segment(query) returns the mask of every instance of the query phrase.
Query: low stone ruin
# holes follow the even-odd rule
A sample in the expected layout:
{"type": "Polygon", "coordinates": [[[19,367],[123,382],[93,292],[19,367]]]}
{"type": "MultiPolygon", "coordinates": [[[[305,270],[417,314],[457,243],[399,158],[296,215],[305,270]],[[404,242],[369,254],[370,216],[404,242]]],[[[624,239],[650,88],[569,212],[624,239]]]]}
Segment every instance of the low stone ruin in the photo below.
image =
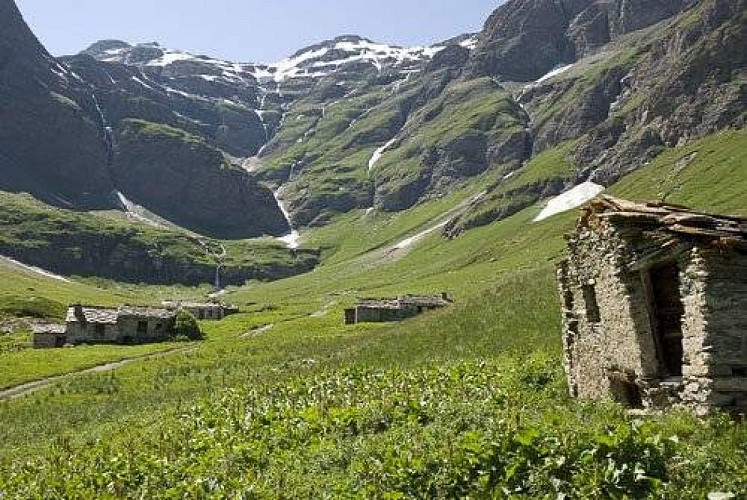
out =
{"type": "Polygon", "coordinates": [[[354,307],[345,310],[345,325],[369,322],[384,322],[401,321],[418,315],[426,311],[445,307],[451,304],[454,300],[446,293],[434,296],[420,296],[406,295],[393,299],[368,299],[362,300],[354,307]]]}
{"type": "Polygon", "coordinates": [[[703,413],[714,407],[747,410],[747,219],[699,213],[682,207],[659,204],[639,204],[602,195],[586,205],[575,229],[568,238],[567,257],[559,266],[558,275],[563,306],[565,366],[572,395],[586,400],[614,400],[634,408],[658,408],[674,405],[688,405],[703,413]]]}

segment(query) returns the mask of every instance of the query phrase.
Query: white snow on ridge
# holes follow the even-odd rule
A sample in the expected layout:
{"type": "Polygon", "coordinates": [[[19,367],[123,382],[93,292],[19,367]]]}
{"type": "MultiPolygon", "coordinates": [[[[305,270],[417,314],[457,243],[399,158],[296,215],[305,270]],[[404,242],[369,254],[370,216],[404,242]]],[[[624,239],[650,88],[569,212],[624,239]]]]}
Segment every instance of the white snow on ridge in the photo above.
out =
{"type": "Polygon", "coordinates": [[[474,50],[477,46],[479,40],[477,36],[473,36],[459,43],[459,45],[466,48],[470,50],[474,50]]]}
{"type": "Polygon", "coordinates": [[[71,281],[67,278],[54,273],[35,266],[28,265],[6,256],[0,256],[0,261],[3,261],[16,267],[18,267],[31,272],[35,274],[43,276],[60,281],[67,282],[71,281]]]}
{"type": "Polygon", "coordinates": [[[536,222],[541,221],[550,217],[579,207],[603,192],[605,187],[589,181],[587,181],[549,200],[546,206],[541,212],[533,221],[536,222]]]}
{"type": "Polygon", "coordinates": [[[529,87],[540,84],[554,77],[564,73],[570,69],[575,65],[573,64],[561,66],[556,68],[544,75],[535,81],[528,84],[527,87],[529,87]]]}
{"type": "Polygon", "coordinates": [[[425,230],[413,236],[407,238],[401,241],[390,248],[389,252],[405,249],[413,245],[430,234],[444,227],[448,224],[449,220],[445,220],[436,225],[425,230]]]}
{"type": "Polygon", "coordinates": [[[253,73],[256,79],[271,79],[277,82],[282,82],[288,79],[303,76],[319,77],[327,75],[329,70],[338,68],[346,64],[362,61],[370,63],[380,71],[388,64],[396,64],[415,63],[431,58],[446,47],[441,46],[427,47],[401,47],[361,40],[351,41],[339,41],[332,46],[307,51],[272,64],[254,66],[253,73]],[[338,51],[344,54],[341,58],[330,60],[321,60],[332,51],[338,51]]]}
{"type": "Polygon", "coordinates": [[[374,152],[368,164],[368,168],[369,172],[372,171],[375,166],[379,161],[383,155],[396,141],[397,137],[396,136],[390,140],[385,144],[374,152]]]}
{"type": "Polygon", "coordinates": [[[178,61],[195,60],[195,56],[187,53],[176,51],[167,50],[165,54],[161,58],[150,61],[146,64],[149,66],[165,66],[169,65],[178,61]]]}
{"type": "MultiPolygon", "coordinates": [[[[234,63],[224,60],[195,55],[180,50],[157,47],[164,55],[136,65],[154,68],[166,67],[178,62],[187,61],[210,66],[219,70],[220,76],[210,74],[202,76],[207,80],[214,81],[217,77],[237,81],[251,77],[261,82],[272,81],[279,83],[298,77],[322,77],[346,64],[358,62],[368,62],[380,71],[389,66],[398,66],[412,69],[412,66],[429,59],[445,48],[445,45],[405,47],[373,42],[363,39],[349,39],[330,43],[330,45],[305,51],[272,64],[234,63]],[[323,60],[332,51],[340,53],[339,57],[323,60]]],[[[101,53],[100,60],[107,62],[128,62],[131,49],[142,46],[152,46],[152,44],[141,44],[123,48],[110,49],[101,53]]],[[[478,39],[474,37],[461,42],[462,46],[473,49],[478,39]]]]}

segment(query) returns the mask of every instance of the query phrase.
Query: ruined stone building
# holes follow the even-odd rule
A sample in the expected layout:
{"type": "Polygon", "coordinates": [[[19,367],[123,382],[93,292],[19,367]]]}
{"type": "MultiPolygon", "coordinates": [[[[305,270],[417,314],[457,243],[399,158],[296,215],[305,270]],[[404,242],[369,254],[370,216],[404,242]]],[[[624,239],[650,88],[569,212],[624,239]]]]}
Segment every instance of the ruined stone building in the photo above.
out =
{"type": "Polygon", "coordinates": [[[238,308],[224,304],[211,302],[205,303],[174,301],[165,301],[162,305],[169,309],[183,309],[188,311],[200,320],[220,320],[229,315],[239,313],[238,308]]]}
{"type": "Polygon", "coordinates": [[[48,348],[63,347],[66,342],[66,336],[65,334],[66,326],[58,324],[37,324],[32,326],[33,342],[33,346],[36,348],[48,348]]]}
{"type": "Polygon", "coordinates": [[[454,302],[447,293],[435,296],[418,296],[406,295],[393,299],[366,299],[361,301],[354,307],[345,310],[345,321],[347,325],[365,322],[382,322],[401,321],[413,317],[426,311],[444,307],[454,302]]]}
{"type": "Polygon", "coordinates": [[[703,412],[712,407],[747,408],[747,219],[709,215],[674,206],[643,204],[603,196],[593,200],[583,210],[577,226],[568,239],[568,254],[558,271],[561,295],[564,307],[564,339],[565,362],[570,390],[575,397],[594,400],[615,400],[631,407],[657,408],[674,404],[686,404],[703,412]]]}
{"type": "Polygon", "coordinates": [[[34,336],[34,345],[38,347],[60,347],[66,344],[134,344],[164,341],[172,337],[176,310],[124,306],[117,309],[75,305],[68,308],[65,328],[47,331],[34,336]]]}

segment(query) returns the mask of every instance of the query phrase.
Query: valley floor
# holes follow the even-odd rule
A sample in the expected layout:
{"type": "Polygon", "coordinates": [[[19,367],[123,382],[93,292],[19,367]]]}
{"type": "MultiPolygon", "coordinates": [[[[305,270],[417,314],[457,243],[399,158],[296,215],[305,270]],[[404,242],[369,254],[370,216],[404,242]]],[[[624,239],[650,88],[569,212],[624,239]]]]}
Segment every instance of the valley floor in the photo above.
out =
{"type": "MultiPolygon", "coordinates": [[[[564,249],[563,237],[576,217],[572,211],[533,224],[542,206],[534,206],[510,218],[445,241],[436,230],[422,237],[396,259],[382,259],[387,249],[438,224],[449,209],[477,194],[479,187],[413,209],[403,216],[356,212],[308,235],[310,243],[325,250],[324,265],[308,274],[276,282],[229,289],[226,299],[242,307],[242,314],[204,325],[208,340],[165,355],[125,347],[127,354],[83,349],[0,352],[3,388],[130,357],[144,356],[109,372],[67,376],[20,398],[0,402],[0,497],[86,498],[101,497],[379,497],[646,497],[702,498],[716,492],[738,496],[747,491],[747,429],[722,415],[700,420],[686,412],[674,410],[646,417],[628,415],[620,406],[579,403],[568,398],[560,353],[560,315],[553,268],[564,249]],[[455,306],[398,324],[342,325],[342,311],[359,297],[449,291],[457,298],[455,306]]],[[[661,191],[672,192],[668,201],[707,210],[747,216],[744,130],[717,135],[668,154],[611,188],[613,194],[642,199],[659,198],[661,191]],[[680,158],[698,153],[686,169],[677,168],[680,158]]],[[[3,295],[26,299],[40,297],[65,303],[77,295],[112,304],[141,293],[153,297],[198,291],[102,287],[90,282],[62,282],[1,269],[3,295]]]]}

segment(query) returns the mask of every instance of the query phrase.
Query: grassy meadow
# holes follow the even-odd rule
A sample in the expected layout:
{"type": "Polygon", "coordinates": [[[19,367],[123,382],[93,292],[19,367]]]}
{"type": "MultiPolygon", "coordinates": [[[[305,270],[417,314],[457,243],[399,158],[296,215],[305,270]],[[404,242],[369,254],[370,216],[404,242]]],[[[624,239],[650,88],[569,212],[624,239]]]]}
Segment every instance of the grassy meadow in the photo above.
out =
{"type": "MultiPolygon", "coordinates": [[[[240,306],[242,313],[219,322],[202,322],[207,339],[174,353],[132,362],[113,372],[74,376],[21,398],[0,403],[0,498],[275,498],[593,497],[598,498],[703,498],[713,491],[741,495],[747,492],[747,429],[722,415],[700,419],[677,409],[646,417],[630,415],[617,405],[580,403],[567,397],[560,345],[560,308],[555,287],[555,264],[563,253],[563,234],[571,229],[576,213],[566,213],[539,223],[530,222],[542,207],[538,204],[499,222],[467,231],[450,241],[433,232],[406,251],[390,252],[396,243],[441,221],[452,208],[481,191],[482,178],[472,187],[398,215],[354,212],[304,236],[307,244],[322,248],[324,264],[311,273],[271,283],[252,282],[230,290],[225,299],[240,306]],[[455,294],[455,306],[396,324],[342,325],[342,309],[360,297],[444,291],[455,294]]],[[[729,131],[665,154],[612,188],[611,193],[638,199],[665,199],[706,210],[747,215],[746,131],[729,131]]],[[[79,296],[102,303],[157,300],[168,293],[200,296],[206,290],[127,286],[89,281],[59,282],[0,267],[0,292],[21,299],[38,296],[64,304],[79,296]]],[[[91,348],[0,352],[4,384],[67,372],[123,354],[91,348]],[[25,355],[31,368],[20,368],[25,355]]]]}

